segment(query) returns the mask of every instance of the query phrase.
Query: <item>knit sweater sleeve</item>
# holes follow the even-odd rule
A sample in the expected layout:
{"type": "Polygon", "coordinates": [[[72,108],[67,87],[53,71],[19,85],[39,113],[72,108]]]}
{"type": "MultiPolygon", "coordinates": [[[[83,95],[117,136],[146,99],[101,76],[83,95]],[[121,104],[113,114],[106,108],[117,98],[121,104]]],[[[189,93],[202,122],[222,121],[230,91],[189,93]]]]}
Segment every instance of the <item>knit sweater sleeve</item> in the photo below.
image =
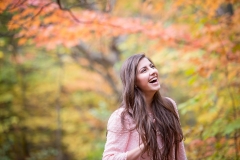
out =
{"type": "Polygon", "coordinates": [[[128,124],[127,122],[122,125],[121,120],[121,113],[122,109],[119,109],[114,112],[113,112],[108,121],[107,130],[107,140],[105,146],[105,148],[103,154],[103,160],[126,160],[127,158],[127,154],[126,150],[129,139],[130,133],[131,132],[127,130],[128,126],[128,124]]]}
{"type": "MultiPolygon", "coordinates": [[[[183,141],[182,140],[179,144],[178,156],[178,160],[187,160],[187,158],[185,150],[183,141]]],[[[169,97],[165,97],[168,99],[172,102],[175,110],[179,118],[179,115],[176,102],[170,98],[169,97]]]]}

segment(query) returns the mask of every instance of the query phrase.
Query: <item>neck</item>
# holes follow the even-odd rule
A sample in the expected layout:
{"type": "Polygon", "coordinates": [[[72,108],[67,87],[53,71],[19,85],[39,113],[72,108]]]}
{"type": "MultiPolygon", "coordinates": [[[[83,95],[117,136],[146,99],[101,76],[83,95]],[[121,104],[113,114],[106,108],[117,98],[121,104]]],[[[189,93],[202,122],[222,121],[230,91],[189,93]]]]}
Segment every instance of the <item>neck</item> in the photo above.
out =
{"type": "Polygon", "coordinates": [[[147,106],[147,111],[150,112],[151,112],[151,105],[153,97],[155,93],[153,94],[144,94],[147,106]]]}

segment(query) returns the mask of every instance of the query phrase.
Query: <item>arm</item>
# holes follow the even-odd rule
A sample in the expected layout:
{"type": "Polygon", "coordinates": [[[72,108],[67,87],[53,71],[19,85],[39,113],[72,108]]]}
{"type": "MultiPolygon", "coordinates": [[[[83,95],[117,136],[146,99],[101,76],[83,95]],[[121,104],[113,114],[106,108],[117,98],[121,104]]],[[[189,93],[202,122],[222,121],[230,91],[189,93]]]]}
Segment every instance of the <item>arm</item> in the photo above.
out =
{"type": "MultiPolygon", "coordinates": [[[[107,136],[107,140],[106,142],[104,151],[103,156],[103,160],[134,160],[139,157],[141,153],[141,149],[143,148],[143,144],[138,147],[132,150],[128,151],[126,151],[127,145],[128,145],[131,132],[128,129],[127,131],[127,126],[122,126],[121,122],[121,118],[119,113],[118,112],[114,112],[109,119],[108,124],[107,130],[108,130],[107,136]]],[[[126,122],[125,125],[128,125],[126,122]]]]}
{"type": "MultiPolygon", "coordinates": [[[[182,140],[179,144],[178,156],[178,160],[187,160],[187,158],[185,150],[183,141],[182,140]]],[[[179,115],[176,102],[170,98],[166,97],[168,99],[171,101],[174,107],[176,114],[177,112],[178,118],[179,116],[179,115]]]]}
{"type": "Polygon", "coordinates": [[[183,141],[179,143],[178,157],[177,155],[178,159],[179,160],[187,160],[187,158],[185,150],[183,141]]]}
{"type": "Polygon", "coordinates": [[[134,160],[138,158],[140,156],[142,148],[143,148],[143,144],[142,144],[138,147],[132,150],[125,152],[124,148],[126,148],[126,144],[128,143],[129,134],[131,133],[124,133],[120,135],[119,133],[115,133],[110,131],[108,131],[107,140],[103,156],[103,160],[134,160]]]}
{"type": "Polygon", "coordinates": [[[125,151],[126,146],[128,142],[129,136],[130,133],[121,133],[123,134],[112,132],[113,131],[108,131],[107,136],[107,140],[106,142],[104,151],[103,156],[103,160],[127,160],[127,153],[125,151]]]}
{"type": "Polygon", "coordinates": [[[138,158],[141,154],[141,150],[143,149],[144,145],[145,144],[141,144],[140,146],[132,150],[127,152],[127,160],[134,160],[138,158]]]}

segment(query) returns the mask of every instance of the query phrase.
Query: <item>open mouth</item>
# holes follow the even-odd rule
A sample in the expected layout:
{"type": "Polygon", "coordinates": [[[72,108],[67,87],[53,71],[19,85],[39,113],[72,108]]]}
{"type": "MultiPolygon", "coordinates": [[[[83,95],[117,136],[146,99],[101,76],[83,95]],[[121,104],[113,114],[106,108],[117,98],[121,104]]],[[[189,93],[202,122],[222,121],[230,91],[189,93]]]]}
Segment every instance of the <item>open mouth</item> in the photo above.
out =
{"type": "Polygon", "coordinates": [[[150,79],[149,83],[153,83],[157,82],[157,78],[155,78],[151,80],[150,79]]]}

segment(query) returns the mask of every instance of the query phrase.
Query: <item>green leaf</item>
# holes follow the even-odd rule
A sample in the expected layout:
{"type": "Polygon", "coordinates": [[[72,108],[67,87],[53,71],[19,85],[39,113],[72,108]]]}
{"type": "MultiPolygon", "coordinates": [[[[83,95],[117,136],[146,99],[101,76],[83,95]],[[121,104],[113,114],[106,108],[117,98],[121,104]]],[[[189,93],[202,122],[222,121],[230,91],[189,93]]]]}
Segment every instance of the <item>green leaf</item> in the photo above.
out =
{"type": "Polygon", "coordinates": [[[229,134],[234,132],[235,130],[240,129],[240,118],[237,119],[230,123],[226,125],[224,132],[225,134],[229,134]]]}
{"type": "Polygon", "coordinates": [[[1,94],[0,97],[0,103],[4,102],[8,102],[12,100],[13,99],[13,95],[9,93],[4,93],[6,94],[1,94]]]}
{"type": "Polygon", "coordinates": [[[184,114],[189,110],[189,106],[193,106],[195,104],[199,101],[199,97],[197,96],[194,97],[185,102],[178,105],[178,109],[181,110],[181,113],[184,114]]]}

